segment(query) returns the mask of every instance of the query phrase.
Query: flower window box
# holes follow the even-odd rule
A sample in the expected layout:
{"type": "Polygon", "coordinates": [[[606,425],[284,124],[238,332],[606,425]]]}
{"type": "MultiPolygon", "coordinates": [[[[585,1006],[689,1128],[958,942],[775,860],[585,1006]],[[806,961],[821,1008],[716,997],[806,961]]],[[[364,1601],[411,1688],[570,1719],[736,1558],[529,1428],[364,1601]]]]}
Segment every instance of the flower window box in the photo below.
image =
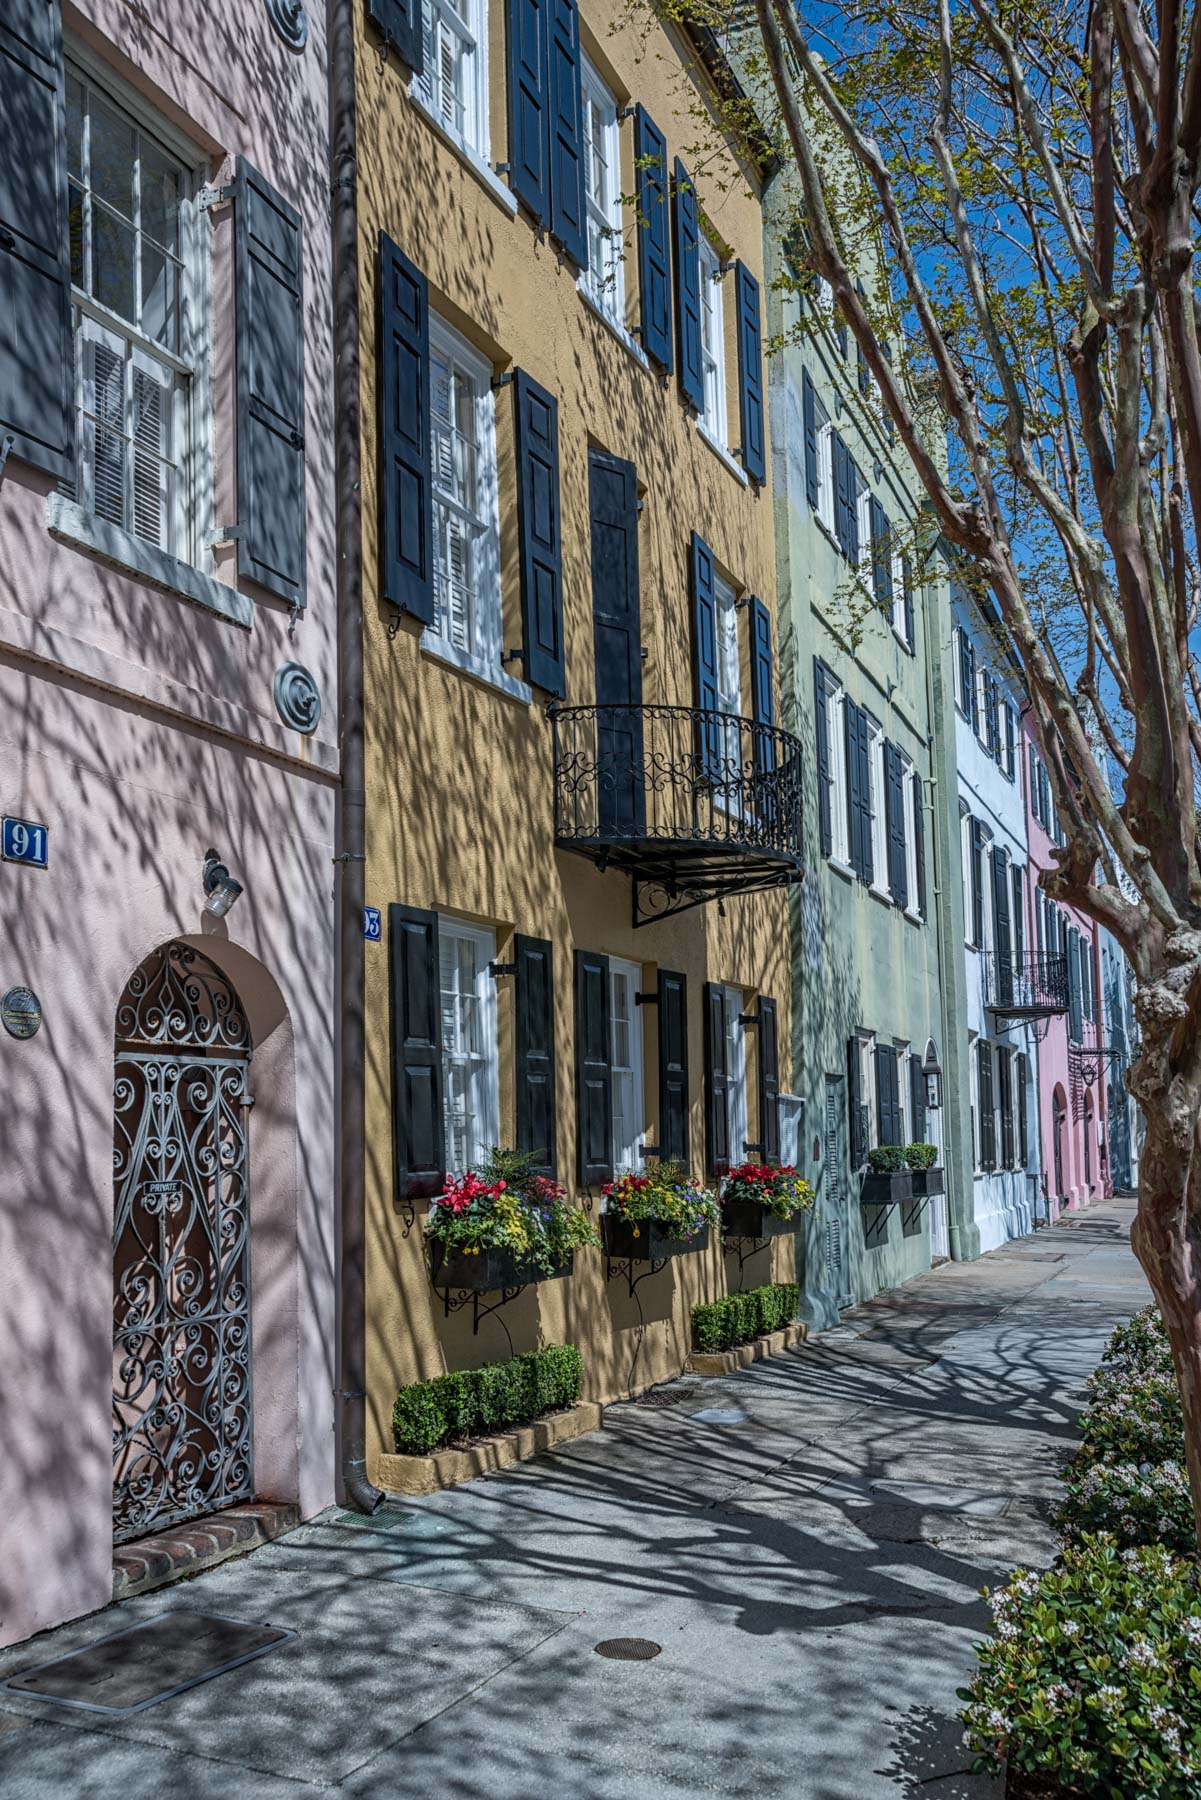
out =
{"type": "Polygon", "coordinates": [[[611,1259],[625,1261],[658,1261],[707,1249],[710,1241],[710,1227],[706,1224],[693,1234],[680,1236],[673,1227],[659,1220],[651,1219],[634,1220],[613,1214],[604,1214],[602,1220],[603,1241],[606,1253],[611,1259]]]}

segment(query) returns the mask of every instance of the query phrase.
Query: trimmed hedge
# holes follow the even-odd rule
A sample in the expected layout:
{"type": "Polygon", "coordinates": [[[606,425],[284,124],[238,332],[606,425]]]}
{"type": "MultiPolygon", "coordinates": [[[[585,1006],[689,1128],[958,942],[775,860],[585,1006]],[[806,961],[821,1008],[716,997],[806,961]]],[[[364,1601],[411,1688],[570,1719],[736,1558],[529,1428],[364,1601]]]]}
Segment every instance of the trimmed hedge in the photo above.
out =
{"type": "Polygon", "coordinates": [[[583,1362],[577,1347],[552,1345],[505,1362],[446,1374],[402,1388],[395,1399],[392,1422],[395,1447],[398,1454],[428,1454],[451,1442],[494,1433],[522,1425],[552,1410],[572,1406],[579,1400],[583,1362]]]}
{"type": "Polygon", "coordinates": [[[692,1309],[693,1349],[698,1352],[718,1352],[752,1342],[757,1338],[779,1330],[796,1319],[799,1291],[796,1282],[763,1286],[744,1293],[737,1293],[712,1303],[694,1305],[692,1309]]]}

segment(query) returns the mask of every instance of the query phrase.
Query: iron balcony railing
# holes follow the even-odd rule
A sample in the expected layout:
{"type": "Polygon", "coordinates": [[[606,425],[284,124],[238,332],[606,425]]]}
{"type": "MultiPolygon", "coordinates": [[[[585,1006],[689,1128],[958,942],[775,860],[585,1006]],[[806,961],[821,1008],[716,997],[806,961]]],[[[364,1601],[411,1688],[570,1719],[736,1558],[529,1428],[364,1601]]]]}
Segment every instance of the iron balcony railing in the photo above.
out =
{"type": "Polygon", "coordinates": [[[1062,955],[1015,955],[992,951],[985,956],[985,1004],[994,1012],[1015,1018],[1038,1018],[1066,1012],[1068,1007],[1067,957],[1062,955]]]}
{"type": "Polygon", "coordinates": [[[759,864],[776,863],[799,867],[802,851],[802,775],[800,743],[788,732],[744,718],[692,707],[622,704],[552,707],[556,843],[632,868],[631,848],[643,845],[657,865],[674,849],[687,861],[689,855],[745,857],[759,864]]]}

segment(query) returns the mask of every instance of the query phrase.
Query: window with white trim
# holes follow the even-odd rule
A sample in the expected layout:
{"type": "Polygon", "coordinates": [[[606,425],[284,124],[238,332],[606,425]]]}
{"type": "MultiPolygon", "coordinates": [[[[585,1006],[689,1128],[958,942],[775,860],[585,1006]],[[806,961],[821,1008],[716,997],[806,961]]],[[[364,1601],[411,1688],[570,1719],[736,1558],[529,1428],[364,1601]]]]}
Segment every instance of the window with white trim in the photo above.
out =
{"type": "MultiPolygon", "coordinates": [[[[737,595],[732,585],[718,573],[714,579],[717,629],[717,710],[734,721],[741,716],[741,673],[740,668],[737,595]]],[[[741,731],[740,723],[721,726],[720,771],[726,786],[715,788],[715,803],[736,812],[742,800],[741,731]]]]}
{"type": "Polygon", "coordinates": [[[914,1142],[909,1070],[910,1054],[908,1041],[894,1040],[897,1063],[898,1100],[902,1123],[901,1142],[906,1145],[914,1142]]]}
{"type": "Polygon", "coordinates": [[[585,197],[589,264],[580,279],[589,296],[619,329],[625,330],[624,264],[622,253],[622,221],[619,126],[617,102],[588,57],[580,57],[585,165],[585,197]]]}
{"type": "Polygon", "coordinates": [[[827,670],[825,677],[825,701],[827,712],[827,742],[829,749],[831,840],[833,858],[847,870],[851,868],[850,853],[849,801],[845,741],[845,694],[827,670]]]}
{"type": "Polygon", "coordinates": [[[860,579],[874,596],[873,540],[871,526],[871,490],[856,469],[856,493],[855,500],[859,550],[858,569],[860,579]]]}
{"type": "Polygon", "coordinates": [[[882,726],[869,715],[868,722],[870,737],[870,793],[873,871],[872,886],[875,891],[888,896],[888,843],[885,801],[885,736],[882,726]]]}
{"type": "Polygon", "coordinates": [[[859,1033],[857,1041],[860,1060],[860,1085],[861,1104],[866,1112],[864,1138],[866,1148],[878,1147],[879,1140],[878,1119],[878,1100],[875,1057],[876,1041],[875,1035],[859,1033]]]}
{"type": "Polygon", "coordinates": [[[912,650],[913,645],[907,631],[909,618],[905,602],[905,560],[897,541],[899,533],[895,527],[892,532],[891,565],[891,574],[893,597],[892,627],[895,635],[906,648],[912,650]]]}
{"type": "Polygon", "coordinates": [[[483,0],[423,0],[424,67],[422,73],[413,77],[412,87],[456,144],[481,160],[488,161],[489,139],[487,91],[487,5],[483,0]]]}
{"type": "Polygon", "coordinates": [[[641,980],[641,965],[614,958],[609,958],[612,1115],[612,1155],[615,1174],[643,1173],[642,1147],[645,1131],[645,1114],[642,1025],[635,999],[641,980]]]}
{"type": "Polygon", "coordinates": [[[814,416],[817,451],[818,481],[818,517],[827,530],[833,533],[835,524],[833,450],[834,439],[832,423],[828,411],[814,391],[814,416]]]}
{"type": "Polygon", "coordinates": [[[907,896],[906,910],[913,918],[920,918],[918,887],[917,847],[918,831],[916,814],[919,803],[913,763],[901,752],[903,812],[906,856],[907,896]]]}
{"type": "Polygon", "coordinates": [[[748,1137],[747,1071],[745,1028],[739,1021],[744,1008],[744,994],[741,988],[727,987],[725,993],[727,1096],[728,1139],[731,1165],[736,1166],[746,1159],[745,1145],[748,1137]]]}
{"type": "Polygon", "coordinates": [[[709,437],[723,449],[727,447],[727,415],[723,301],[720,257],[703,232],[700,237],[700,304],[704,407],[699,423],[709,437]]]}
{"type": "Polygon", "coordinates": [[[194,403],[197,260],[193,178],[189,169],[88,75],[69,66],[66,79],[69,213],[78,462],[73,496],[85,510],[182,560],[193,561],[199,549],[194,484],[196,457],[194,403]]]}
{"type": "Polygon", "coordinates": [[[502,620],[494,408],[490,364],[440,318],[430,316],[435,617],[429,633],[487,674],[499,670],[502,647],[502,620]]]}
{"type": "Polygon", "coordinates": [[[499,1074],[495,982],[487,967],[495,958],[495,934],[490,930],[440,915],[439,938],[443,1097],[446,1165],[450,1174],[461,1175],[469,1168],[478,1169],[499,1140],[499,1074]]]}

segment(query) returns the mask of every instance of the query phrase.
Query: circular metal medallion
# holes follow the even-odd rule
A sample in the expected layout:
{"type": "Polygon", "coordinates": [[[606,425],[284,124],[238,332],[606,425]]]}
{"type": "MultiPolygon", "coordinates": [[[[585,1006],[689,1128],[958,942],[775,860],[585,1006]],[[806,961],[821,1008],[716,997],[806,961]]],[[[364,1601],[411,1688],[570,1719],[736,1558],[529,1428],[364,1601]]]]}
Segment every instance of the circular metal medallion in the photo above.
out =
{"type": "Polygon", "coordinates": [[[594,1647],[594,1652],[608,1659],[634,1661],[651,1660],[660,1654],[662,1646],[650,1639],[626,1637],[600,1641],[594,1647]]]}
{"type": "Polygon", "coordinates": [[[315,680],[308,670],[298,663],[290,662],[279,667],[274,680],[274,696],[277,709],[285,724],[307,736],[315,731],[321,715],[321,699],[315,680]]]}
{"type": "Polygon", "coordinates": [[[303,50],[307,42],[309,28],[307,16],[301,0],[267,0],[267,9],[272,24],[286,45],[295,52],[303,50]]]}
{"type": "Polygon", "coordinates": [[[43,1015],[40,1001],[34,992],[26,986],[16,986],[9,989],[0,1000],[0,1019],[10,1036],[22,1040],[32,1038],[40,1027],[43,1015]]]}

